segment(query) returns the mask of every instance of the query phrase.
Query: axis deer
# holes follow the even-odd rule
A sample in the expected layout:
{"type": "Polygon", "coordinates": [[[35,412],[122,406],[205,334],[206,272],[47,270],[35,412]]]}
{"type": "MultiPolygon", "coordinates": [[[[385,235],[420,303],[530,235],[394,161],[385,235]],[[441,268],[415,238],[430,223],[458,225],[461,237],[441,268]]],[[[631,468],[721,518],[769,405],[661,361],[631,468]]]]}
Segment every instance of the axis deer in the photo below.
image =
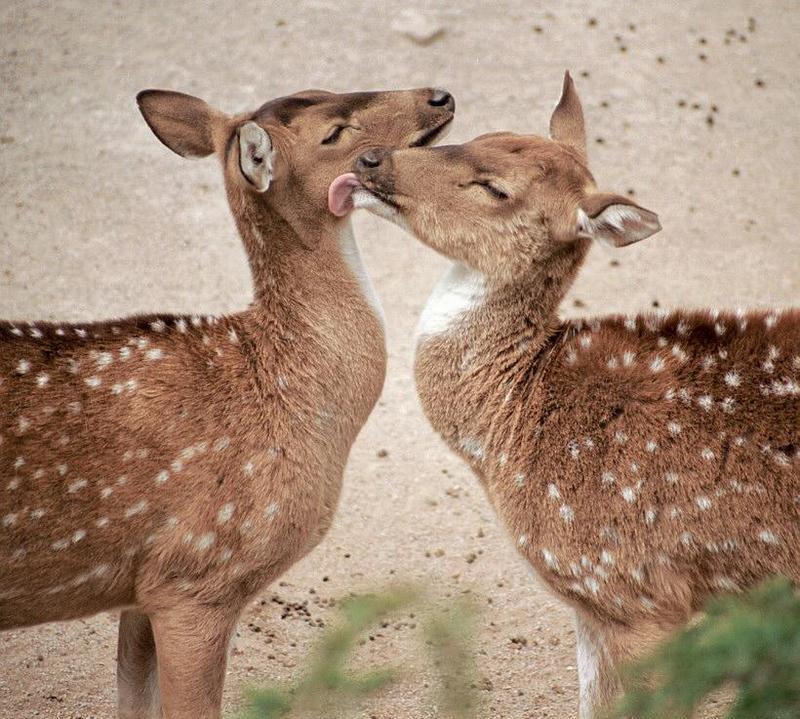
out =
{"type": "Polygon", "coordinates": [[[315,546],[331,523],[349,450],[382,390],[386,358],[380,310],[358,254],[348,219],[328,212],[327,187],[359,154],[378,144],[413,146],[433,141],[453,117],[454,99],[443,90],[421,90],[340,94],[312,91],[272,100],[253,112],[228,117],[195,97],[153,89],[138,95],[139,108],[159,140],[182,156],[201,157],[216,154],[222,165],[229,202],[249,258],[256,296],[249,309],[223,318],[156,315],[74,325],[19,322],[0,324],[0,468],[0,629],[73,618],[122,606],[118,653],[119,715],[126,718],[150,716],[154,710],[171,719],[219,716],[228,641],[240,612],[252,596],[315,546]]]}
{"type": "Polygon", "coordinates": [[[581,718],[597,717],[618,690],[617,666],[697,612],[713,593],[736,591],[778,572],[800,581],[800,311],[737,312],[688,311],[560,322],[556,311],[595,239],[623,248],[660,230],[656,215],[621,196],[598,191],[587,165],[584,120],[577,93],[568,74],[550,124],[551,139],[502,133],[486,135],[460,146],[367,153],[359,159],[350,182],[354,204],[395,222],[454,262],[427,302],[418,327],[415,374],[420,401],[432,426],[477,475],[524,557],[552,591],[576,610],[581,718]]]}

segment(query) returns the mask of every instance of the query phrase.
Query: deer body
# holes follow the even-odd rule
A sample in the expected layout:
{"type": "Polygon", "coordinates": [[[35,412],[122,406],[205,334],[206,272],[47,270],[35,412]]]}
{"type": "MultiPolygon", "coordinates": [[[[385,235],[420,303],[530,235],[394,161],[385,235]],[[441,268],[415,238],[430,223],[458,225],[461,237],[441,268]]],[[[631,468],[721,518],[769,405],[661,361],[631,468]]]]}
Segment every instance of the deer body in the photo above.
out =
{"type": "Polygon", "coordinates": [[[556,314],[594,239],[622,247],[659,231],[658,217],[624,197],[597,191],[587,166],[583,114],[569,75],[550,123],[551,139],[502,133],[484,136],[461,146],[367,154],[357,164],[354,204],[392,220],[455,262],[423,310],[417,342],[415,376],[420,402],[434,429],[474,470],[524,558],[553,591],[576,610],[581,719],[600,717],[618,690],[618,666],[699,611],[712,594],[741,590],[775,573],[800,579],[800,311],[744,313],[679,310],[666,315],[614,316],[562,322],[556,314]]]}
{"type": "Polygon", "coordinates": [[[555,315],[563,287],[544,294],[536,277],[532,284],[489,294],[480,306],[464,312],[444,332],[421,336],[417,348],[415,376],[421,403],[433,427],[478,475],[521,551],[551,588],[599,621],[625,625],[656,623],[668,626],[687,618],[715,593],[743,588],[775,573],[800,580],[800,477],[800,314],[676,312],[665,316],[611,317],[563,323],[555,315]]]}
{"type": "Polygon", "coordinates": [[[78,616],[110,606],[133,604],[146,607],[150,591],[163,591],[163,574],[168,571],[179,594],[200,592],[211,602],[241,601],[239,575],[249,596],[314,546],[330,524],[349,447],[380,393],[386,365],[381,324],[342,259],[320,253],[319,274],[306,271],[292,283],[292,292],[305,299],[300,311],[289,301],[266,316],[260,307],[223,318],[157,317],[76,326],[4,325],[4,405],[16,408],[4,418],[3,466],[15,469],[7,477],[3,518],[6,555],[2,564],[0,628],[78,616]],[[339,299],[335,304],[319,301],[322,287],[339,299]]]}
{"type": "Polygon", "coordinates": [[[380,144],[428,143],[452,117],[453,99],[441,90],[340,95],[310,91],[268,103],[251,115],[227,117],[193,97],[154,90],[139,96],[141,109],[158,138],[181,155],[204,156],[216,151],[222,163],[229,202],[247,253],[253,277],[254,301],[247,310],[221,318],[159,315],[88,324],[0,323],[0,466],[3,470],[0,507],[0,630],[122,607],[117,661],[120,717],[219,717],[228,641],[246,601],[316,545],[331,524],[349,450],[382,390],[386,361],[382,316],[352,236],[349,220],[328,212],[327,185],[364,147],[380,144]]]}

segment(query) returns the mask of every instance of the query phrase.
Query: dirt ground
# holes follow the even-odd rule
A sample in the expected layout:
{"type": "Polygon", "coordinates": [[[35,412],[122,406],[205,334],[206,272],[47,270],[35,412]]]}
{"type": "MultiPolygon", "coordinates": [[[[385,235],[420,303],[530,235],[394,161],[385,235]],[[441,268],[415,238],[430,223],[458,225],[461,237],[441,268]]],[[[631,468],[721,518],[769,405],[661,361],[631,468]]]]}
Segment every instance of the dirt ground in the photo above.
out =
{"type": "MultiPolygon", "coordinates": [[[[168,152],[150,133],[136,109],[133,96],[144,87],[165,87],[200,95],[226,111],[255,107],[266,99],[313,86],[337,91],[440,85],[453,91],[459,105],[451,142],[500,128],[544,134],[565,67],[573,71],[587,116],[592,167],[603,189],[629,192],[660,215],[665,230],[649,241],[621,251],[595,250],[562,310],[566,316],[682,306],[789,306],[800,298],[797,222],[800,196],[799,7],[794,0],[706,2],[472,2],[275,1],[271,2],[40,2],[4,0],[0,8],[0,218],[0,314],[5,318],[83,320],[151,311],[220,313],[245,307],[251,294],[246,262],[225,203],[219,170],[213,161],[189,163],[168,152]],[[416,7],[444,32],[423,47],[390,27],[407,7],[416,7]]],[[[443,605],[467,593],[482,607],[475,638],[483,716],[513,719],[577,716],[577,688],[571,615],[534,582],[494,515],[478,483],[431,432],[417,405],[411,377],[412,327],[444,263],[393,227],[369,216],[358,216],[355,231],[387,313],[390,365],[384,395],[353,449],[336,523],[324,543],[258,598],[241,619],[226,688],[226,707],[236,708],[245,685],[295,677],[306,652],[334,615],[328,600],[402,579],[427,585],[443,605]]],[[[104,615],[0,635],[0,717],[113,717],[115,702],[115,616],[104,615]]],[[[410,677],[362,710],[363,717],[434,717],[421,673],[410,677]]],[[[408,622],[380,630],[363,650],[367,659],[402,664],[417,635],[408,622]]]]}

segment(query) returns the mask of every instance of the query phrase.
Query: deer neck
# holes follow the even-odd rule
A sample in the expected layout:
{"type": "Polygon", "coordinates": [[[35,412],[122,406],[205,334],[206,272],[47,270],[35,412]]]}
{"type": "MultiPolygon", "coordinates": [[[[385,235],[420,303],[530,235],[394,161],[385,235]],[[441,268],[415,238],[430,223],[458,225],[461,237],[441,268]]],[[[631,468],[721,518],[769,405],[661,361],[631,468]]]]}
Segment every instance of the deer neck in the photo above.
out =
{"type": "Polygon", "coordinates": [[[417,334],[415,378],[422,406],[433,426],[452,448],[468,459],[483,459],[493,427],[503,423],[503,414],[513,415],[512,394],[525,386],[525,392],[536,391],[536,381],[561,333],[557,313],[559,304],[572,283],[588,249],[588,242],[579,241],[564,248],[509,284],[494,286],[481,274],[458,263],[451,266],[434,290],[422,314],[417,334]],[[474,437],[482,437],[480,447],[474,437]]]}
{"type": "Polygon", "coordinates": [[[288,221],[272,208],[258,208],[234,213],[245,247],[253,279],[254,295],[254,308],[262,313],[271,314],[295,311],[299,303],[307,311],[317,307],[321,309],[332,303],[340,304],[349,303],[366,308],[376,319],[382,335],[384,331],[384,315],[379,300],[366,270],[348,217],[329,227],[318,227],[304,236],[288,221]]]}

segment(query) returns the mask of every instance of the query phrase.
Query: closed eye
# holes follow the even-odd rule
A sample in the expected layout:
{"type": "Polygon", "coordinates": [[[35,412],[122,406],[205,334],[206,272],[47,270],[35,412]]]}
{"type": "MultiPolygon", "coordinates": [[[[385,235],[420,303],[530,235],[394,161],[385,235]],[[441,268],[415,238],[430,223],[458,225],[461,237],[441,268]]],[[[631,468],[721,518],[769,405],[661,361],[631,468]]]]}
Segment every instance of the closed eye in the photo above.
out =
{"type": "Polygon", "coordinates": [[[482,187],[492,196],[496,199],[501,200],[505,200],[509,198],[508,194],[489,181],[483,180],[477,180],[470,183],[482,187]]]}
{"type": "Polygon", "coordinates": [[[348,127],[347,125],[338,125],[333,127],[321,142],[322,145],[328,145],[335,144],[339,139],[341,135],[342,131],[348,127]]]}

